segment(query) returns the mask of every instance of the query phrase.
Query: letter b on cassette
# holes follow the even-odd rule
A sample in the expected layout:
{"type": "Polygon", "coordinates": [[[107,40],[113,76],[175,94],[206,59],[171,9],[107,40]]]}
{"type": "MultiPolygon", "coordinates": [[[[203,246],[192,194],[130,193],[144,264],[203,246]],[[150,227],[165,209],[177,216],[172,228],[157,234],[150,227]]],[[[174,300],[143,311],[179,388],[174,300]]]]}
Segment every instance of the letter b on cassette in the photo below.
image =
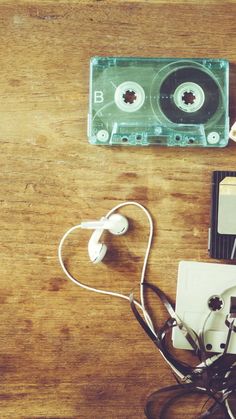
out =
{"type": "Polygon", "coordinates": [[[94,102],[95,104],[99,103],[103,103],[104,99],[104,95],[103,91],[96,90],[94,93],[94,102]]]}

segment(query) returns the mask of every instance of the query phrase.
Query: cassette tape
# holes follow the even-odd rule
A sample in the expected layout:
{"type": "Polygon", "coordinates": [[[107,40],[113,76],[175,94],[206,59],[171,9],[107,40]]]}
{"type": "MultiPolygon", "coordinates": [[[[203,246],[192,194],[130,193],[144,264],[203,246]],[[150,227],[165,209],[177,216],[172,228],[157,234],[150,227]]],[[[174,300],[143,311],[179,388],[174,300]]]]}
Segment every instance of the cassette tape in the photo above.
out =
{"type": "Polygon", "coordinates": [[[211,217],[211,225],[209,229],[208,248],[210,256],[217,259],[228,259],[235,262],[236,258],[236,216],[235,218],[236,210],[236,171],[214,171],[212,177],[212,194],[211,217]]]}
{"type": "MultiPolygon", "coordinates": [[[[204,338],[204,343],[206,351],[219,353],[224,351],[226,345],[230,322],[236,318],[236,265],[231,265],[201,262],[181,261],[179,265],[178,274],[176,304],[175,311],[179,318],[198,335],[202,334],[204,338]]],[[[172,340],[175,348],[184,349],[192,349],[182,332],[175,326],[172,333],[172,340]]],[[[236,334],[234,329],[234,333],[232,333],[228,349],[229,353],[236,354],[236,334]]]]}
{"type": "Polygon", "coordinates": [[[117,145],[146,146],[151,145],[200,147],[222,147],[227,145],[229,130],[228,105],[228,90],[229,66],[227,60],[219,59],[176,59],[154,58],[95,57],[90,60],[90,93],[88,123],[88,135],[90,144],[103,145],[117,145]]]}

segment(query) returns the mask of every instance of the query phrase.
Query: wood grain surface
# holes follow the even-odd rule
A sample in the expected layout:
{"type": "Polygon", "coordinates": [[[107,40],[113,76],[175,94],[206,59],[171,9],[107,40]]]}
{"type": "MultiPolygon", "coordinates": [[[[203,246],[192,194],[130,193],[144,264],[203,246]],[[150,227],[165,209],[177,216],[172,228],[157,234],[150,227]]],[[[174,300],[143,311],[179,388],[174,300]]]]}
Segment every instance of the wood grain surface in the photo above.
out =
{"type": "MultiPolygon", "coordinates": [[[[126,200],[135,200],[149,208],[155,223],[155,235],[148,271],[148,278],[175,299],[177,271],[179,260],[209,261],[207,250],[207,236],[209,223],[211,171],[216,170],[235,170],[236,146],[232,141],[226,149],[192,149],[97,147],[88,144],[86,134],[88,99],[89,61],[91,56],[204,57],[228,58],[230,62],[230,113],[232,123],[236,118],[236,2],[96,1],[53,1],[0,2],[0,64],[1,224],[1,242],[0,403],[0,418],[23,419],[144,419],[143,407],[149,393],[175,381],[163,359],[135,321],[128,303],[118,299],[96,295],[82,290],[66,280],[58,264],[57,249],[60,238],[66,229],[84,220],[99,218],[115,205],[126,200]]],[[[128,206],[123,212],[131,221],[130,233],[123,237],[104,236],[110,250],[105,263],[95,266],[88,262],[87,247],[90,232],[82,231],[73,235],[66,246],[64,254],[69,268],[84,283],[129,294],[130,290],[137,289],[148,236],[148,225],[140,210],[128,206]]],[[[198,400],[191,400],[171,413],[171,418],[193,418],[200,406],[198,400]]],[[[156,317],[164,320],[164,312],[152,309],[156,317]]],[[[194,361],[189,353],[183,352],[184,359],[194,361]]]]}

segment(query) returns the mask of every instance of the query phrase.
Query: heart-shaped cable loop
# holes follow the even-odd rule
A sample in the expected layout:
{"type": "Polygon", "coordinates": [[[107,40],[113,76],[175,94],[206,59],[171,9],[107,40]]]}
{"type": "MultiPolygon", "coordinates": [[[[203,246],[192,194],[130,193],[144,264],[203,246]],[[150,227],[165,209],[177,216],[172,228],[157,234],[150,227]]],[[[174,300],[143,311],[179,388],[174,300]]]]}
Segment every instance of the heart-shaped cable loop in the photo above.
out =
{"type": "MultiPolygon", "coordinates": [[[[107,219],[118,210],[126,206],[135,206],[142,210],[146,216],[148,220],[149,224],[149,233],[146,251],[144,257],[140,280],[140,302],[135,301],[135,303],[143,312],[146,321],[150,328],[153,328],[152,323],[150,317],[147,312],[145,307],[143,285],[145,281],[145,275],[153,237],[153,223],[152,218],[148,210],[141,204],[137,202],[133,201],[128,201],[119,204],[112,208],[105,216],[106,220],[107,219]]],[[[59,262],[64,273],[73,283],[82,288],[91,291],[101,294],[121,298],[129,301],[129,296],[118,292],[107,290],[102,290],[85,284],[71,274],[66,267],[63,258],[62,253],[64,244],[67,238],[76,230],[82,228],[82,224],[77,224],[69,229],[63,236],[59,243],[58,250],[58,256],[59,262]]]]}

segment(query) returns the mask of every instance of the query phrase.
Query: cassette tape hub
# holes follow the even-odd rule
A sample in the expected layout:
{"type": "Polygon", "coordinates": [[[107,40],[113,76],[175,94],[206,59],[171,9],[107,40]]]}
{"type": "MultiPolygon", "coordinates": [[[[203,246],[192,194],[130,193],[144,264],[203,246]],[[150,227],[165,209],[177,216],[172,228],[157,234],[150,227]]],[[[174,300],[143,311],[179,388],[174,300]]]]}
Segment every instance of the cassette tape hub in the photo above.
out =
{"type": "Polygon", "coordinates": [[[149,145],[221,147],[226,146],[228,142],[229,123],[228,112],[228,61],[221,59],[180,59],[93,57],[91,61],[90,70],[90,105],[88,119],[88,135],[90,143],[100,145],[122,145],[145,146],[149,145]]]}

